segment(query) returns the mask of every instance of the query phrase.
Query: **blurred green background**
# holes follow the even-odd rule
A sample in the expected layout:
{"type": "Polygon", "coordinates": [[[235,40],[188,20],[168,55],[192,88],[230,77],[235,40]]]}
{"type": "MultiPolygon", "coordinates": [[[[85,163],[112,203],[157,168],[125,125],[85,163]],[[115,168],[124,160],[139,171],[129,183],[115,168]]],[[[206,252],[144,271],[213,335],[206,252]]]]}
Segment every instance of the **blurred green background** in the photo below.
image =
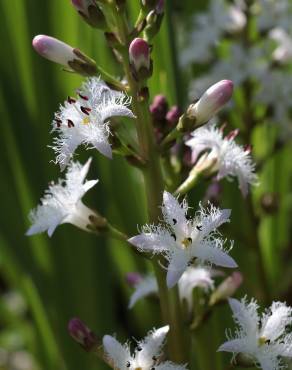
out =
{"type": "MultiPolygon", "coordinates": [[[[67,332],[67,322],[72,317],[79,316],[99,335],[118,333],[120,338],[131,336],[141,337],[154,325],[159,325],[159,307],[155,301],[140,302],[131,313],[126,309],[130,292],[125,282],[125,273],[132,271],[146,271],[149,267],[122,243],[86,234],[70,225],[59,227],[51,240],[45,234],[29,238],[24,235],[27,227],[29,210],[36,206],[49,181],[60,177],[59,169],[53,162],[53,152],[48,146],[52,141],[49,124],[59,104],[80,85],[81,78],[63,71],[57,66],[39,57],[31,48],[31,39],[37,34],[51,35],[81,49],[109,71],[118,74],[119,70],[113,62],[104,42],[102,33],[93,30],[80,19],[68,0],[2,0],[0,4],[1,26],[1,96],[1,185],[0,282],[0,369],[7,369],[1,362],[1,358],[17,351],[26,351],[32,354],[38,368],[46,370],[56,369],[60,370],[101,369],[105,366],[95,358],[85,353],[72,341],[67,332]]],[[[277,214],[262,216],[260,227],[261,244],[272,297],[282,297],[291,302],[291,234],[291,192],[292,154],[291,147],[287,146],[266,164],[261,175],[261,186],[255,190],[255,202],[266,192],[277,192],[281,201],[277,214]]],[[[136,233],[137,225],[145,222],[145,203],[140,174],[135,170],[130,170],[126,162],[117,156],[110,162],[93,151],[87,152],[80,150],[78,158],[83,163],[90,154],[94,159],[89,178],[100,178],[100,183],[86,196],[85,203],[98,210],[128,234],[136,233]]],[[[177,65],[177,41],[175,37],[181,21],[202,6],[203,2],[183,1],[167,1],[167,12],[161,32],[155,40],[153,54],[155,73],[150,82],[151,94],[163,92],[172,104],[186,105],[187,87],[184,74],[177,65]]],[[[250,246],[255,229],[236,185],[224,182],[223,206],[233,208],[232,226],[225,231],[235,238],[234,258],[239,262],[245,281],[239,293],[260,296],[256,257],[250,246]],[[252,235],[249,242],[241,235],[252,235]]],[[[215,354],[216,347],[223,341],[226,324],[231,322],[228,307],[219,307],[193,351],[199,352],[207,349],[214,352],[213,365],[201,363],[202,369],[212,368],[223,369],[222,355],[215,354]]],[[[269,131],[262,130],[253,138],[258,149],[266,150],[273,138],[269,131]]],[[[204,194],[204,184],[192,194],[190,202],[195,205],[204,194]]],[[[139,8],[139,0],[129,0],[129,14],[134,18],[139,8]]]]}

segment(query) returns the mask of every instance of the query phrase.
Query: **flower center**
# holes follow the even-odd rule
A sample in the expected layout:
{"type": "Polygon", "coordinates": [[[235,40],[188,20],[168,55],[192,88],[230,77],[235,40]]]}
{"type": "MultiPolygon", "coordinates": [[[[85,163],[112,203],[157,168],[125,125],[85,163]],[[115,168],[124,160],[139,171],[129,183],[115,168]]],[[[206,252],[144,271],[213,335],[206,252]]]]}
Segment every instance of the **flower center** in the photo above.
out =
{"type": "Polygon", "coordinates": [[[258,343],[259,347],[260,347],[266,344],[267,343],[269,343],[269,340],[267,338],[263,337],[259,337],[258,339],[258,343]]]}
{"type": "Polygon", "coordinates": [[[82,122],[85,126],[86,125],[90,123],[90,118],[86,116],[86,117],[83,118],[82,122]]]}
{"type": "Polygon", "coordinates": [[[186,238],[185,238],[181,241],[182,247],[183,249],[187,249],[191,244],[192,242],[192,238],[188,237],[186,238]]]}
{"type": "Polygon", "coordinates": [[[142,370],[142,368],[141,367],[137,367],[137,368],[134,369],[136,370],[142,370]]]}

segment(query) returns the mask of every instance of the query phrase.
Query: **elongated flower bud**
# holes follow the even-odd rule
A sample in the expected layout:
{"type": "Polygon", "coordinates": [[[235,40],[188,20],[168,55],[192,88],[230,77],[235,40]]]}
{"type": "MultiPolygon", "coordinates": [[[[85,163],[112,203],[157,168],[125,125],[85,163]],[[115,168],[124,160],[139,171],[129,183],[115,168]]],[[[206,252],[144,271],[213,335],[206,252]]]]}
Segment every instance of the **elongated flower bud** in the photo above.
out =
{"type": "Polygon", "coordinates": [[[33,38],[32,44],[34,48],[40,55],[49,60],[62,65],[68,68],[68,67],[74,71],[83,75],[89,76],[97,73],[95,62],[85,55],[78,49],[74,48],[67,44],[55,38],[45,35],[38,35],[33,38]]]}
{"type": "Polygon", "coordinates": [[[239,272],[235,271],[221,283],[218,287],[213,293],[210,298],[210,305],[213,305],[232,296],[242,283],[243,279],[242,274],[239,272]]]}
{"type": "Polygon", "coordinates": [[[144,39],[140,38],[135,38],[131,43],[129,47],[129,58],[133,74],[137,80],[142,80],[150,77],[152,73],[152,69],[150,55],[150,49],[148,43],[144,39]]]}
{"type": "Polygon", "coordinates": [[[178,106],[172,106],[169,111],[168,111],[166,115],[166,119],[169,125],[169,126],[173,126],[177,124],[180,116],[181,114],[181,112],[178,106]]]}
{"type": "Polygon", "coordinates": [[[189,116],[195,119],[197,125],[203,124],[208,122],[230,99],[232,95],[233,91],[233,82],[229,80],[221,80],[207,89],[198,102],[189,106],[187,113],[189,116]]]}
{"type": "Polygon", "coordinates": [[[69,321],[68,326],[68,330],[70,335],[85,351],[90,352],[98,343],[98,341],[94,333],[78,318],[74,318],[69,321]]]}
{"type": "Polygon", "coordinates": [[[99,8],[94,0],[71,0],[72,4],[76,9],[78,12],[87,23],[93,27],[101,29],[106,29],[107,25],[106,22],[105,17],[101,9],[99,8]]]}

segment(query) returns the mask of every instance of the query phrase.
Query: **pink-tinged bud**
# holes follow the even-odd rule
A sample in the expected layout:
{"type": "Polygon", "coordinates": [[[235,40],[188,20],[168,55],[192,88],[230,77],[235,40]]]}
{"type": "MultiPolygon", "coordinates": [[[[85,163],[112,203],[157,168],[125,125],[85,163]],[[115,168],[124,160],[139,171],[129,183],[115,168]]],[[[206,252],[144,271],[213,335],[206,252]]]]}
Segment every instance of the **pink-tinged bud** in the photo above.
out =
{"type": "Polygon", "coordinates": [[[154,120],[159,121],[165,120],[167,112],[168,108],[168,104],[165,96],[163,95],[156,95],[153,100],[152,104],[151,104],[149,109],[154,120]]]}
{"type": "Polygon", "coordinates": [[[155,9],[157,14],[160,15],[164,13],[164,0],[158,0],[158,1],[157,5],[155,9]]]}
{"type": "Polygon", "coordinates": [[[232,95],[233,91],[233,82],[229,80],[221,80],[215,84],[210,87],[202,96],[197,103],[193,104],[189,107],[187,112],[188,116],[195,119],[197,125],[203,124],[208,122],[230,99],[232,95]]]}
{"type": "Polygon", "coordinates": [[[225,300],[234,294],[241,284],[242,284],[243,278],[242,274],[239,272],[235,271],[221,283],[215,291],[211,294],[209,305],[213,305],[223,300],[225,300]]]}
{"type": "Polygon", "coordinates": [[[133,74],[138,79],[143,79],[147,78],[151,76],[152,70],[150,55],[150,49],[148,43],[144,39],[140,38],[135,38],[131,43],[129,47],[129,58],[133,74]]]}
{"type": "Polygon", "coordinates": [[[69,321],[68,326],[68,330],[70,335],[84,350],[89,352],[89,351],[93,350],[93,348],[97,346],[98,342],[98,341],[94,333],[78,318],[74,318],[69,321]]]}
{"type": "Polygon", "coordinates": [[[40,55],[49,60],[55,62],[64,66],[69,67],[68,62],[75,59],[76,57],[74,54],[74,48],[63,42],[55,38],[49,36],[43,35],[38,35],[33,38],[32,44],[34,48],[40,55]]]}
{"type": "Polygon", "coordinates": [[[93,27],[102,29],[106,29],[107,25],[106,22],[105,17],[102,11],[98,6],[94,0],[71,0],[72,4],[76,9],[78,12],[87,23],[93,27]]]}
{"type": "Polygon", "coordinates": [[[126,281],[127,283],[130,287],[134,287],[142,280],[142,276],[138,273],[134,272],[129,272],[131,273],[127,273],[126,277],[126,281]]]}
{"type": "Polygon", "coordinates": [[[166,115],[166,119],[169,125],[169,126],[173,126],[177,124],[179,120],[180,114],[181,116],[181,112],[180,109],[176,106],[172,106],[174,107],[171,107],[169,111],[168,111],[166,115]]]}
{"type": "Polygon", "coordinates": [[[33,38],[32,44],[35,50],[43,57],[49,60],[62,65],[76,72],[86,76],[95,75],[97,71],[96,67],[95,62],[88,57],[84,54],[78,49],[74,48],[67,44],[55,38],[45,35],[38,35],[33,38]]]}

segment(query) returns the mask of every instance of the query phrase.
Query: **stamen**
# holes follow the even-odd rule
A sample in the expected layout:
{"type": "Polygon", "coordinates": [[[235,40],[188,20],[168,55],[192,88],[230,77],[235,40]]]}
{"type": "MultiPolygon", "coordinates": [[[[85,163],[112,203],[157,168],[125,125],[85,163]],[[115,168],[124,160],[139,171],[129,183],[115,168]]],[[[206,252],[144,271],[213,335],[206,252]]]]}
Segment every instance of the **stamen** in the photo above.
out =
{"type": "Polygon", "coordinates": [[[172,220],[174,225],[178,224],[177,223],[177,220],[175,219],[172,220]]]}
{"type": "Polygon", "coordinates": [[[157,359],[156,355],[155,357],[154,355],[152,358],[153,361],[156,361],[157,359]]]}
{"type": "Polygon", "coordinates": [[[89,113],[91,110],[91,109],[87,107],[81,106],[80,109],[84,114],[89,115],[89,113]]]}
{"type": "Polygon", "coordinates": [[[250,144],[246,144],[244,147],[244,151],[248,153],[251,153],[252,149],[252,146],[250,144]]]}
{"type": "Polygon", "coordinates": [[[62,123],[62,120],[58,118],[54,118],[56,119],[54,120],[57,126],[57,127],[61,127],[62,123]]]}
{"type": "Polygon", "coordinates": [[[176,236],[173,232],[171,235],[174,239],[176,242],[176,236]]]}
{"type": "Polygon", "coordinates": [[[142,349],[141,345],[140,347],[139,345],[137,348],[138,351],[141,351],[142,349]]]}
{"type": "Polygon", "coordinates": [[[235,129],[235,130],[229,132],[229,133],[226,137],[227,140],[233,140],[239,133],[239,129],[235,129]]]}
{"type": "Polygon", "coordinates": [[[202,231],[202,225],[196,225],[196,229],[199,231],[202,231]]]}
{"type": "Polygon", "coordinates": [[[77,92],[80,98],[86,101],[88,101],[89,98],[87,96],[83,95],[79,92],[77,92]]]}
{"type": "Polygon", "coordinates": [[[75,103],[76,101],[77,100],[73,98],[69,96],[68,96],[67,100],[69,104],[75,103]]]}
{"type": "Polygon", "coordinates": [[[69,129],[70,128],[75,126],[72,120],[68,119],[67,120],[69,129]]]}
{"type": "Polygon", "coordinates": [[[126,366],[128,369],[131,365],[129,361],[128,362],[127,360],[126,366]]]}
{"type": "Polygon", "coordinates": [[[181,243],[183,247],[184,248],[188,248],[189,246],[192,242],[192,238],[189,237],[184,239],[181,241],[181,243]]]}

